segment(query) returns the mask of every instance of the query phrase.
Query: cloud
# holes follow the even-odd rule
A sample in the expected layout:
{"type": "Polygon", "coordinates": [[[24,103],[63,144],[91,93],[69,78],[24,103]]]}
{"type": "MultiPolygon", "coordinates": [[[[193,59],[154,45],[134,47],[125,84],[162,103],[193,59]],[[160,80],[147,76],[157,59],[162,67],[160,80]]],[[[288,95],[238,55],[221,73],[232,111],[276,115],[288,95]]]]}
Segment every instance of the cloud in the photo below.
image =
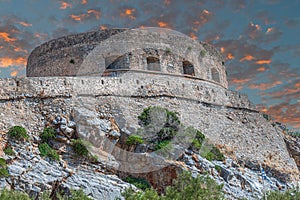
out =
{"type": "Polygon", "coordinates": [[[27,62],[27,58],[23,57],[14,58],[6,57],[0,57],[0,68],[4,68],[12,66],[18,66],[23,65],[25,66],[27,62]]]}
{"type": "Polygon", "coordinates": [[[277,82],[263,83],[255,84],[251,84],[250,83],[249,88],[253,89],[264,90],[268,90],[282,84],[282,82],[280,81],[275,81],[277,82]]]}
{"type": "Polygon", "coordinates": [[[88,3],[88,0],[81,0],[81,4],[83,4],[83,5],[88,3]]]}
{"type": "Polygon", "coordinates": [[[72,4],[71,4],[67,2],[63,2],[62,0],[61,4],[60,9],[64,10],[68,8],[72,8],[72,4]]]}
{"type": "Polygon", "coordinates": [[[22,21],[18,22],[19,24],[25,27],[33,26],[32,25],[32,24],[25,22],[22,21]]]}
{"type": "Polygon", "coordinates": [[[4,40],[4,41],[9,43],[13,42],[17,40],[16,38],[11,38],[9,33],[4,32],[0,32],[0,38],[4,40]]]}
{"type": "Polygon", "coordinates": [[[136,18],[135,14],[136,10],[135,8],[126,8],[122,13],[121,11],[120,16],[123,17],[127,17],[131,19],[131,20],[135,20],[136,18]]]}
{"type": "Polygon", "coordinates": [[[86,13],[79,14],[75,15],[77,14],[71,14],[69,15],[71,19],[73,19],[75,21],[81,21],[92,20],[90,19],[95,20],[99,20],[101,16],[101,12],[100,10],[90,9],[86,11],[86,13]]]}
{"type": "Polygon", "coordinates": [[[265,108],[264,110],[269,114],[277,121],[281,122],[282,123],[289,124],[294,127],[292,128],[299,129],[300,129],[300,106],[299,102],[293,103],[288,103],[285,102],[281,103],[269,106],[264,106],[265,108]]]}

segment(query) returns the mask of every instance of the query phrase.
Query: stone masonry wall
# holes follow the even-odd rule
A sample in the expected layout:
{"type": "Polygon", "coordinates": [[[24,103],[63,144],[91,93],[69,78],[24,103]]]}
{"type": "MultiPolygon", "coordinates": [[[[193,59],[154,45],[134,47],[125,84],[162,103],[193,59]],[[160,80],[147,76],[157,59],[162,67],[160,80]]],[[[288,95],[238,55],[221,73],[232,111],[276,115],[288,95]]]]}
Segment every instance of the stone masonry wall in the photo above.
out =
{"type": "MultiPolygon", "coordinates": [[[[158,57],[162,60],[161,64],[162,68],[167,68],[172,65],[178,65],[172,62],[170,54],[175,55],[183,61],[186,60],[193,64],[195,73],[195,77],[212,81],[212,68],[218,71],[220,82],[215,82],[226,88],[228,87],[223,59],[219,52],[211,46],[207,44],[199,42],[177,32],[168,30],[163,30],[164,32],[159,32],[162,30],[151,29],[129,29],[125,31],[122,29],[110,29],[112,30],[98,31],[80,34],[63,37],[43,44],[35,49],[29,57],[27,67],[27,76],[31,77],[54,76],[79,76],[96,73],[101,74],[105,69],[105,59],[113,56],[118,57],[135,51],[137,52],[141,49],[155,49],[160,51],[158,57]]],[[[144,69],[144,63],[146,58],[137,54],[130,65],[132,69],[144,69]]],[[[174,70],[182,73],[182,72],[182,67],[174,70]]],[[[168,70],[168,73],[173,74],[172,70],[168,70]]]]}
{"type": "MultiPolygon", "coordinates": [[[[219,146],[225,154],[235,159],[246,166],[257,167],[261,163],[265,163],[269,168],[268,175],[276,174],[282,181],[298,180],[299,172],[294,160],[289,155],[282,137],[270,123],[264,119],[260,113],[256,111],[245,96],[226,90],[222,87],[197,80],[188,79],[187,82],[182,83],[175,77],[163,78],[155,74],[138,76],[134,74],[127,73],[120,77],[112,78],[80,77],[0,79],[0,130],[4,131],[13,125],[24,125],[32,134],[38,134],[47,123],[48,117],[62,114],[70,117],[74,106],[83,97],[88,97],[93,103],[95,108],[103,117],[107,116],[114,117],[119,127],[123,130],[133,134],[139,127],[137,117],[147,106],[160,106],[179,113],[180,119],[184,125],[196,127],[202,132],[213,142],[219,146]]],[[[83,101],[83,106],[87,102],[83,101]]]]}

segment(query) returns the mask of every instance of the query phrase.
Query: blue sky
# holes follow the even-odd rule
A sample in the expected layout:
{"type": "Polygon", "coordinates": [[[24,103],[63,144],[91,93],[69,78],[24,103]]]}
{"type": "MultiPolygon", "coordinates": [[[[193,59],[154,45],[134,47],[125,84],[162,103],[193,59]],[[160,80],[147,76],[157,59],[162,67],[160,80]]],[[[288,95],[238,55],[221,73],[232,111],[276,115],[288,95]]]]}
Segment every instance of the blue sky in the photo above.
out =
{"type": "Polygon", "coordinates": [[[237,90],[248,95],[251,101],[255,103],[261,111],[269,113],[277,120],[287,124],[296,130],[300,130],[300,36],[300,0],[267,0],[263,1],[255,0],[172,0],[76,0],[72,1],[20,0],[0,0],[0,77],[24,76],[27,57],[34,48],[46,41],[68,34],[113,27],[134,28],[145,26],[155,26],[174,29],[188,35],[193,38],[211,43],[222,52],[226,60],[230,89],[237,90]]]}

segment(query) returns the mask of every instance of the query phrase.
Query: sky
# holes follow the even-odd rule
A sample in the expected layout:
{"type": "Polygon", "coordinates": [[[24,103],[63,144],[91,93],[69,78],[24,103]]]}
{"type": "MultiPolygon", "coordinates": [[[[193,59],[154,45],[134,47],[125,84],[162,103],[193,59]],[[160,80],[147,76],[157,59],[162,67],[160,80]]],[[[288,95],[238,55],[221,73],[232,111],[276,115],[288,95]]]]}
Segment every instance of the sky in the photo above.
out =
{"type": "Polygon", "coordinates": [[[0,78],[16,77],[25,76],[27,57],[35,47],[49,40],[69,34],[109,28],[123,28],[156,27],[169,28],[183,33],[197,40],[204,41],[213,45],[221,52],[226,60],[225,64],[227,68],[229,85],[230,89],[247,94],[252,102],[256,105],[258,109],[271,115],[275,120],[286,124],[294,131],[300,131],[300,11],[300,0],[153,0],[75,0],[71,1],[45,0],[0,0],[0,78]]]}

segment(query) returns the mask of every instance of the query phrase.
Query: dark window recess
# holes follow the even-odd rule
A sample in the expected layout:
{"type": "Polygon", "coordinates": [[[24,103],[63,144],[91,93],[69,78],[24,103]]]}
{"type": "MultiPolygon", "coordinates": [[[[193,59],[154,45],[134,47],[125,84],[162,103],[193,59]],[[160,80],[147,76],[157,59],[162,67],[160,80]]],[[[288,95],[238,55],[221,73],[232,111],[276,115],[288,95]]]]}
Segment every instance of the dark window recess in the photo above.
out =
{"type": "Polygon", "coordinates": [[[184,61],[182,62],[183,66],[183,73],[188,75],[195,76],[194,68],[193,64],[188,61],[184,61]]]}
{"type": "Polygon", "coordinates": [[[123,55],[121,56],[113,56],[106,58],[105,59],[105,63],[106,69],[110,70],[121,69],[129,69],[130,59],[129,61],[129,56],[127,55],[123,55]]]}
{"type": "Polygon", "coordinates": [[[220,83],[220,76],[218,70],[214,68],[211,69],[212,80],[220,83]]]}
{"type": "Polygon", "coordinates": [[[154,71],[161,71],[160,64],[160,60],[158,58],[154,57],[147,57],[147,70],[154,71]]]}

